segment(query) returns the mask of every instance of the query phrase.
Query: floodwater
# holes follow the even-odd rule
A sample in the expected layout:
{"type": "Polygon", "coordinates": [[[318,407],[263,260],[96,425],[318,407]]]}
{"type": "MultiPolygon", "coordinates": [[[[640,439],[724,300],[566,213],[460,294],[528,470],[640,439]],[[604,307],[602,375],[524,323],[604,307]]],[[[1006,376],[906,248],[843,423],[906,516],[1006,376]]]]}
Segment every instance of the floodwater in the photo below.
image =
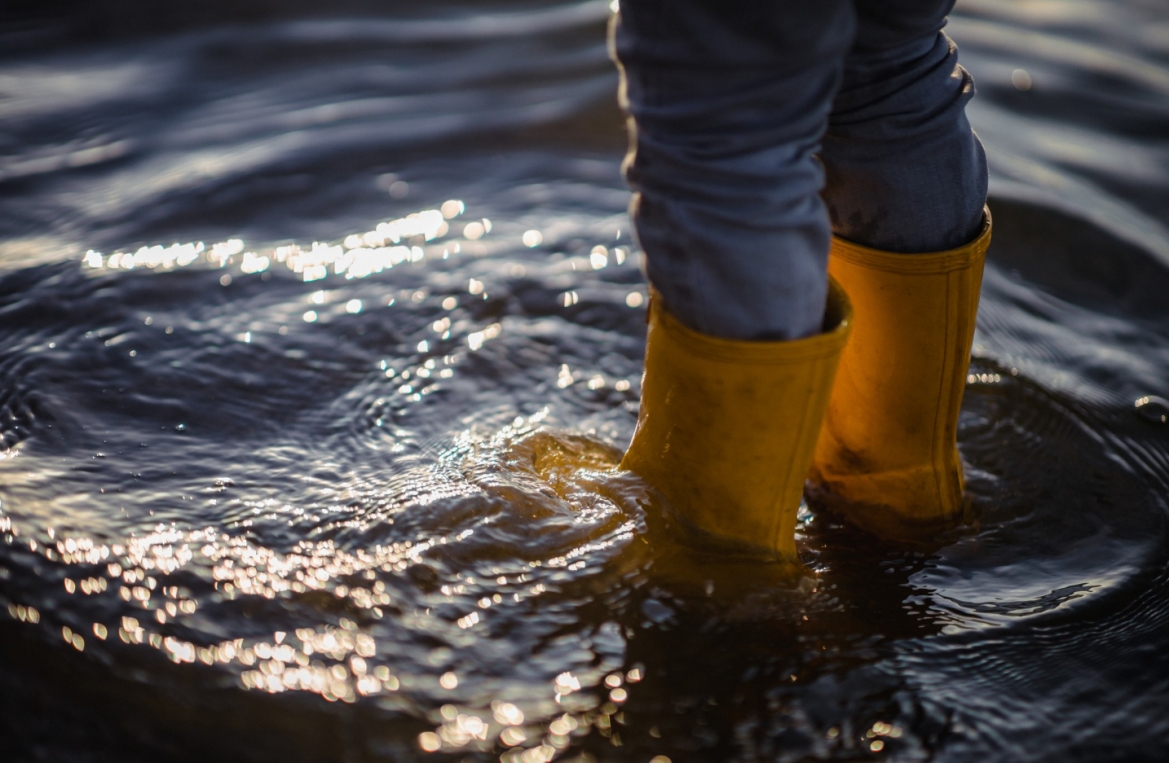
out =
{"type": "Polygon", "coordinates": [[[145,6],[109,0],[11,12],[0,27],[0,743],[9,761],[352,761],[433,759],[758,760],[1158,760],[1169,752],[1169,226],[1169,14],[1155,0],[968,0],[949,27],[981,89],[969,112],[989,151],[996,227],[959,436],[973,502],[971,521],[927,546],[886,543],[812,509],[801,520],[802,579],[763,561],[706,551],[683,544],[641,483],[613,467],[635,423],[646,305],[618,167],[625,141],[604,46],[607,3],[289,3],[280,17],[249,3],[145,6]]]}

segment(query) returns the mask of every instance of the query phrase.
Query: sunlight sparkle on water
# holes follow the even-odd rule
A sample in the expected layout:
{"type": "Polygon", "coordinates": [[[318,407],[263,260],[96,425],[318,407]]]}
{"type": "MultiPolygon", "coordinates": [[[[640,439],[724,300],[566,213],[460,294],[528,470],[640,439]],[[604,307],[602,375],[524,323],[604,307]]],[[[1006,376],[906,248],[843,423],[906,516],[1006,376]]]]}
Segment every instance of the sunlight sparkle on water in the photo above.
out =
{"type": "MultiPolygon", "coordinates": [[[[220,268],[237,265],[244,274],[264,273],[274,264],[281,264],[308,282],[325,278],[330,272],[350,279],[367,277],[405,263],[419,262],[427,256],[423,245],[448,234],[449,228],[446,220],[461,214],[465,207],[462,201],[447,201],[440,209],[423,210],[397,219],[379,223],[373,230],[347,235],[341,244],[314,242],[306,249],[296,244],[280,246],[268,251],[246,251],[242,239],[232,239],[207,246],[202,242],[180,244],[144,246],[133,252],[117,251],[107,257],[94,250],[88,250],[82,260],[89,269],[129,270],[139,268],[164,271],[191,266],[200,263],[220,268]]],[[[470,223],[477,240],[491,230],[490,220],[470,223]]]]}

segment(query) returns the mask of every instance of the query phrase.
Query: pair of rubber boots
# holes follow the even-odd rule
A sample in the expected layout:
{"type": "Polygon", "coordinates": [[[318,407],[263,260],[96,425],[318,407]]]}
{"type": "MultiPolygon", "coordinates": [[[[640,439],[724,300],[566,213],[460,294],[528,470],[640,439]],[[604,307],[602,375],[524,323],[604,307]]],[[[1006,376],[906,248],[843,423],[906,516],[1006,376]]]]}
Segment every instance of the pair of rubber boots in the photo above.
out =
{"type": "Polygon", "coordinates": [[[651,298],[641,407],[636,432],[620,466],[638,473],[663,494],[676,516],[692,528],[728,541],[755,546],[795,560],[794,529],[806,481],[854,523],[883,534],[949,522],[963,510],[963,473],[956,446],[958,415],[966,380],[990,227],[989,213],[979,236],[965,247],[931,254],[891,254],[834,238],[829,259],[830,282],[823,333],[803,339],[777,342],[728,340],[695,333],[667,312],[660,298],[651,298]]]}

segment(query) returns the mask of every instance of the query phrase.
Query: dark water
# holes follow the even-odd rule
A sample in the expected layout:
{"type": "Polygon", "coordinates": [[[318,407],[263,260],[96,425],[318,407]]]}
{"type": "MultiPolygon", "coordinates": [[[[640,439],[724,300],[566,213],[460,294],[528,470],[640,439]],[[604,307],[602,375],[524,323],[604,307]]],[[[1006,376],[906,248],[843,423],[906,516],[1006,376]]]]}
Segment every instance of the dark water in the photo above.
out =
{"type": "Polygon", "coordinates": [[[1159,760],[1169,753],[1169,424],[1169,13],[1153,0],[978,0],[962,3],[950,27],[982,92],[970,113],[991,155],[996,229],[960,433],[974,503],[973,520],[926,548],[887,544],[815,511],[803,515],[801,547],[810,574],[796,581],[771,565],[685,547],[635,478],[611,469],[635,422],[644,326],[643,293],[618,165],[625,141],[604,44],[607,4],[310,4],[162,7],[111,1],[10,8],[0,31],[0,758],[16,761],[499,759],[696,760],[1159,760]]]}

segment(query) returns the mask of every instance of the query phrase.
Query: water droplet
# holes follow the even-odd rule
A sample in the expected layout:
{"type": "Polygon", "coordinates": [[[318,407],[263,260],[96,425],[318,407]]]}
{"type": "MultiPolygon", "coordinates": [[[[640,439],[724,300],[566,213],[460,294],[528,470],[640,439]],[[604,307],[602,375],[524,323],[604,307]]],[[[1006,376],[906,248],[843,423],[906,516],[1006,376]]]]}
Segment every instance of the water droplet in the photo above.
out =
{"type": "Polygon", "coordinates": [[[1155,395],[1149,395],[1137,399],[1134,404],[1136,413],[1147,421],[1162,424],[1169,423],[1169,400],[1155,395]]]}

